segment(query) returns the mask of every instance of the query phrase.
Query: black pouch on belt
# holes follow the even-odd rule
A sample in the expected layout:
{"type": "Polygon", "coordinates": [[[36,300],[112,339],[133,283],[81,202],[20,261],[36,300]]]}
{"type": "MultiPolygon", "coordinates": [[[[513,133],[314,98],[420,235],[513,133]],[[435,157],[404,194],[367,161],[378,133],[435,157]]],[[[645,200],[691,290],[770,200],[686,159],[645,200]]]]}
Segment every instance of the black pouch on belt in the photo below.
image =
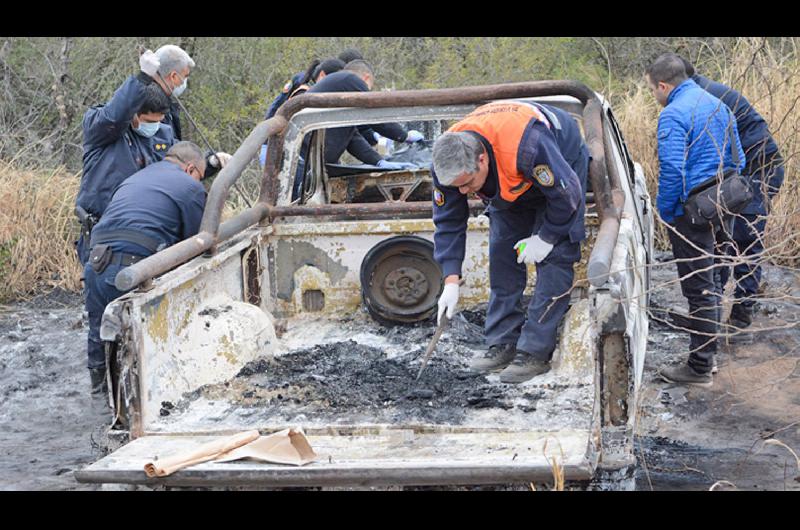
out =
{"type": "Polygon", "coordinates": [[[89,262],[95,273],[100,274],[105,270],[110,263],[112,256],[112,251],[109,244],[95,244],[92,248],[89,257],[89,262]]]}

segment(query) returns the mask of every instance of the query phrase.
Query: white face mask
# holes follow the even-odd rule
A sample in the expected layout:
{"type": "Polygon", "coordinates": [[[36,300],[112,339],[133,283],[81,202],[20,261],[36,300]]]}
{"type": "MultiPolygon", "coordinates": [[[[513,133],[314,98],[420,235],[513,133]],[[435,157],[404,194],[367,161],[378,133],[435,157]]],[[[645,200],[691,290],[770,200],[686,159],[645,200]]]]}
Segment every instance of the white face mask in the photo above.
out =
{"type": "Polygon", "coordinates": [[[160,126],[160,122],[140,122],[140,126],[134,129],[136,133],[140,135],[148,138],[154,136],[158,131],[160,126]]]}
{"type": "Polygon", "coordinates": [[[183,82],[178,86],[173,88],[172,93],[172,94],[176,96],[180,96],[186,89],[188,85],[188,79],[184,78],[183,82]]]}

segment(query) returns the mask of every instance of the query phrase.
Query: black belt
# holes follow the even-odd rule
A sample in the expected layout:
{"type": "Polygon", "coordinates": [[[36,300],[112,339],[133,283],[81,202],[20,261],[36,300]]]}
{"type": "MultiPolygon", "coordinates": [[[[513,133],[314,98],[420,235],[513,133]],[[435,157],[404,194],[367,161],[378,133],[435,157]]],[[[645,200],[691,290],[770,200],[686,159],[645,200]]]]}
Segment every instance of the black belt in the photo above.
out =
{"type": "Polygon", "coordinates": [[[141,260],[145,259],[145,256],[136,255],[119,252],[114,252],[108,265],[117,264],[124,266],[129,266],[141,260]]]}

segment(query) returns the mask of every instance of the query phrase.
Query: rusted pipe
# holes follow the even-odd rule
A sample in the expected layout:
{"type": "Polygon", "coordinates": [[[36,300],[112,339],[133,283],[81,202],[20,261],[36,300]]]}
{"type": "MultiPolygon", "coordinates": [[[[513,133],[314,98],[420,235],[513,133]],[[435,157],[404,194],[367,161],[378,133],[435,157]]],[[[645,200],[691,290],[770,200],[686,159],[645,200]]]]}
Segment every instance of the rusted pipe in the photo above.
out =
{"type": "Polygon", "coordinates": [[[261,147],[268,138],[283,130],[286,126],[286,120],[281,117],[273,117],[268,120],[261,122],[254,128],[218,175],[210,189],[199,231],[216,234],[218,230],[222,211],[232,186],[239,177],[244,169],[258,153],[261,147]]]}
{"type": "Polygon", "coordinates": [[[588,260],[587,271],[588,280],[595,288],[603,285],[607,280],[619,230],[619,218],[621,210],[615,207],[612,185],[619,187],[619,181],[609,143],[607,142],[603,124],[602,106],[596,98],[587,103],[584,109],[584,127],[587,145],[592,159],[590,163],[589,173],[592,183],[596,208],[601,220],[596,239],[588,260]],[[611,177],[612,173],[616,176],[616,181],[611,177]]]}
{"type": "Polygon", "coordinates": [[[197,235],[179,242],[162,251],[156,253],[120,271],[115,278],[115,286],[122,291],[128,291],[143,282],[167,271],[182,263],[202,253],[214,244],[215,238],[213,234],[206,232],[201,232],[197,235]]]}
{"type": "MultiPolygon", "coordinates": [[[[432,212],[432,200],[422,202],[375,203],[345,204],[307,205],[269,207],[269,219],[275,219],[281,217],[306,216],[330,216],[335,215],[352,216],[385,214],[385,215],[408,214],[428,214],[432,212]]],[[[468,205],[471,211],[482,211],[485,206],[481,200],[469,200],[468,205]]]]}
{"type": "Polygon", "coordinates": [[[613,224],[602,227],[607,218],[616,218],[618,228],[618,210],[614,208],[609,180],[605,176],[605,151],[603,143],[602,106],[592,91],[583,84],[572,81],[540,81],[460,88],[370,93],[340,93],[306,94],[291,99],[279,109],[276,116],[257,125],[223,169],[211,189],[198,236],[179,243],[127,268],[118,275],[117,286],[122,290],[127,290],[192,258],[210,248],[218,242],[262,219],[268,214],[272,217],[294,215],[356,215],[380,213],[413,213],[430,211],[430,204],[423,207],[414,203],[400,204],[302,206],[277,208],[273,206],[277,193],[277,180],[281,164],[282,142],[288,120],[301,109],[312,107],[365,107],[370,108],[478,103],[490,100],[555,95],[566,95],[575,97],[584,103],[584,120],[589,151],[593,158],[589,173],[592,180],[597,208],[601,216],[601,232],[608,235],[598,239],[590,259],[590,269],[596,272],[593,277],[600,278],[607,273],[616,238],[613,224]],[[231,220],[224,233],[218,233],[222,209],[232,186],[248,163],[255,157],[261,145],[271,137],[260,203],[231,220]]]}

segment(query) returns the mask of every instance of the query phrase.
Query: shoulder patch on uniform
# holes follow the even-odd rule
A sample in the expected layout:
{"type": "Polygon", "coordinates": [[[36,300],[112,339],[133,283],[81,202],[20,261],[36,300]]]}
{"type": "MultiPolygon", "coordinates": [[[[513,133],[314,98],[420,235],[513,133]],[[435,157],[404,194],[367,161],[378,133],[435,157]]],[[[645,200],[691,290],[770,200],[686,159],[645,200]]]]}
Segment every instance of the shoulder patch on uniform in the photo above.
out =
{"type": "Polygon", "coordinates": [[[551,187],[554,185],[555,181],[553,173],[551,169],[548,165],[542,164],[534,167],[533,172],[533,176],[540,185],[544,187],[551,187]]]}
{"type": "Polygon", "coordinates": [[[444,205],[445,203],[445,199],[444,195],[438,188],[434,188],[434,192],[433,195],[436,206],[440,207],[444,205]]]}

